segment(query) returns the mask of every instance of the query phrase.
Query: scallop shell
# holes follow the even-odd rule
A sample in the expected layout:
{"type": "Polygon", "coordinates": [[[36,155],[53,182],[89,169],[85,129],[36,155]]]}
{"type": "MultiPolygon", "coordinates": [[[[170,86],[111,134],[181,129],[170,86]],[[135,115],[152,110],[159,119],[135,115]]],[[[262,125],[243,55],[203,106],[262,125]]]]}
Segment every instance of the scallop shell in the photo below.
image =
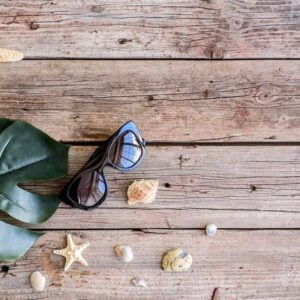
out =
{"type": "Polygon", "coordinates": [[[23,59],[24,55],[22,52],[16,50],[12,50],[1,48],[0,49],[0,62],[14,62],[19,61],[23,59]]]}
{"type": "Polygon", "coordinates": [[[147,284],[143,278],[139,277],[136,277],[131,279],[131,283],[136,286],[147,288],[147,284]]]}
{"type": "Polygon", "coordinates": [[[180,248],[176,248],[170,250],[164,254],[162,261],[162,267],[165,271],[180,272],[186,271],[191,267],[192,263],[192,257],[191,255],[180,248]]]}
{"type": "Polygon", "coordinates": [[[214,224],[208,224],[206,227],[206,233],[209,237],[213,237],[217,232],[217,226],[214,224]]]}
{"type": "Polygon", "coordinates": [[[40,292],[43,291],[45,286],[46,280],[45,276],[40,272],[38,271],[36,271],[31,274],[30,281],[33,289],[40,292]]]}
{"type": "Polygon", "coordinates": [[[127,263],[133,260],[134,256],[133,255],[132,249],[128,246],[122,245],[118,245],[114,248],[116,256],[120,257],[123,261],[127,263]]]}
{"type": "Polygon", "coordinates": [[[136,181],[131,184],[128,188],[127,192],[128,200],[128,204],[131,205],[138,203],[152,203],[155,199],[158,188],[158,181],[154,180],[139,180],[141,181],[136,181]]]}

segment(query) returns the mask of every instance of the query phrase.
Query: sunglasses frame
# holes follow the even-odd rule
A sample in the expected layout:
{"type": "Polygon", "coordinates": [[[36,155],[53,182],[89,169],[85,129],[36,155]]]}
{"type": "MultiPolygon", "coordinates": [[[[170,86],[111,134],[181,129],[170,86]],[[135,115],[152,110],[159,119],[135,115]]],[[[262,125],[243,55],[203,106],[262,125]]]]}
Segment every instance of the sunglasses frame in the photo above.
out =
{"type": "Polygon", "coordinates": [[[122,126],[110,137],[102,144],[97,148],[88,160],[83,166],[71,179],[64,187],[60,193],[59,198],[65,203],[74,207],[84,210],[91,210],[97,207],[103,203],[107,197],[108,191],[108,187],[105,176],[104,171],[105,166],[109,166],[123,172],[127,172],[133,170],[140,164],[143,159],[145,155],[145,151],[146,141],[142,138],[139,130],[136,124],[132,121],[129,121],[122,126]],[[86,206],[81,204],[73,199],[70,194],[69,188],[73,185],[75,181],[81,178],[85,174],[92,171],[93,172],[97,171],[103,179],[105,185],[105,189],[104,193],[101,198],[94,205],[90,206],[86,206]],[[133,133],[136,138],[141,150],[141,154],[139,158],[131,167],[127,168],[123,168],[118,166],[111,162],[109,157],[113,146],[117,139],[129,133],[133,133]]]}

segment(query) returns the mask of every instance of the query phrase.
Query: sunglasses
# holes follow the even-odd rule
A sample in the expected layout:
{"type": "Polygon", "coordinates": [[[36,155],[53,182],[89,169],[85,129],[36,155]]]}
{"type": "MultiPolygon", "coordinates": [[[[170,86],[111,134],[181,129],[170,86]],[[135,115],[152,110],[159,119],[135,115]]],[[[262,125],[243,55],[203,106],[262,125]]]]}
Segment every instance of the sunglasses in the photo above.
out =
{"type": "Polygon", "coordinates": [[[88,210],[95,208],[104,202],[107,196],[108,188],[104,173],[104,169],[107,165],[124,172],[131,171],[139,165],[145,154],[145,141],[141,136],[139,130],[133,120],[126,123],[106,141],[98,147],[85,164],[79,171],[67,184],[60,193],[59,197],[63,202],[79,209],[88,210]]]}

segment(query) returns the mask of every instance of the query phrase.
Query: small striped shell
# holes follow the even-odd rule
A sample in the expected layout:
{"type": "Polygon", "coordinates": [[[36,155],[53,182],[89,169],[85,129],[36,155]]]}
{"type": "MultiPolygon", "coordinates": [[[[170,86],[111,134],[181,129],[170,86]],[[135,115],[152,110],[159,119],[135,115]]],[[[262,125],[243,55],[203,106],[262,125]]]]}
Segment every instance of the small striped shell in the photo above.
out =
{"type": "Polygon", "coordinates": [[[16,50],[12,50],[1,48],[0,49],[0,62],[14,62],[19,61],[23,59],[24,55],[22,52],[16,50]]]}
{"type": "Polygon", "coordinates": [[[139,180],[141,181],[136,181],[131,184],[128,188],[127,192],[128,200],[128,204],[131,205],[138,203],[152,203],[155,199],[158,187],[158,181],[154,180],[139,180]]]}

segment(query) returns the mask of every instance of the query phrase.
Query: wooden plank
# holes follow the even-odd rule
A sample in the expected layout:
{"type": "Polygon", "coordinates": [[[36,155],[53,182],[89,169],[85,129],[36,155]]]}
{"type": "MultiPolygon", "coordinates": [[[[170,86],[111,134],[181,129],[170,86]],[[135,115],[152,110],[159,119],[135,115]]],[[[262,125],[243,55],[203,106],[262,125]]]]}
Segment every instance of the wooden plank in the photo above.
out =
{"type": "Polygon", "coordinates": [[[0,44],[4,47],[15,48],[24,51],[27,57],[66,57],[109,58],[204,58],[208,59],[233,58],[299,58],[300,25],[298,21],[300,5],[297,1],[283,2],[279,0],[269,1],[249,1],[221,0],[207,1],[187,0],[155,0],[148,3],[138,0],[130,1],[122,0],[108,2],[103,0],[56,1],[40,0],[36,1],[0,1],[1,20],[1,31],[0,44]]]}
{"type": "Polygon", "coordinates": [[[0,280],[1,296],[5,298],[8,294],[12,299],[39,299],[43,298],[60,299],[94,299],[98,298],[113,299],[244,299],[296,299],[300,292],[300,263],[299,259],[300,243],[300,231],[219,231],[216,237],[210,238],[199,231],[166,231],[156,230],[148,232],[114,231],[79,231],[71,232],[75,237],[75,242],[80,243],[86,241],[90,241],[90,247],[85,250],[84,256],[90,264],[87,268],[79,264],[74,264],[68,273],[62,273],[63,258],[52,253],[52,251],[65,246],[64,232],[48,232],[27,254],[23,259],[14,264],[10,264],[9,273],[0,280]],[[173,247],[181,247],[193,255],[193,264],[192,269],[184,273],[167,273],[161,270],[160,263],[163,253],[173,247]],[[29,283],[29,275],[36,270],[41,270],[47,277],[47,283],[45,291],[41,293],[33,293],[29,283]],[[113,248],[117,244],[125,244],[132,247],[135,258],[131,263],[126,264],[118,260],[114,255],[113,248]],[[144,277],[148,284],[148,288],[139,288],[131,285],[130,279],[136,276],[144,277]],[[216,297],[212,297],[214,292],[216,297]]]}
{"type": "Polygon", "coordinates": [[[29,121],[58,139],[66,141],[96,141],[105,139],[116,130],[121,124],[129,119],[135,119],[147,141],[158,142],[179,142],[296,141],[300,141],[300,61],[228,61],[224,62],[168,61],[24,61],[17,64],[2,64],[0,71],[0,109],[3,116],[29,121]]]}
{"type": "MultiPolygon", "coordinates": [[[[81,211],[62,205],[53,218],[43,225],[34,228],[165,228],[204,228],[207,223],[215,223],[222,228],[300,228],[300,222],[299,218],[300,206],[299,201],[300,147],[278,146],[274,147],[264,146],[218,146],[197,146],[193,147],[181,146],[149,146],[146,158],[140,167],[135,171],[128,173],[121,173],[110,168],[105,169],[109,188],[109,196],[101,207],[90,212],[81,211]],[[156,202],[146,205],[128,206],[126,200],[126,191],[129,184],[137,179],[158,179],[160,184],[156,202]]],[[[96,147],[87,147],[77,146],[71,148],[70,157],[70,175],[75,173],[96,147]]],[[[27,186],[27,189],[45,194],[58,193],[69,177],[54,182],[42,183],[27,186]]]]}
{"type": "MultiPolygon", "coordinates": [[[[295,212],[283,212],[254,210],[230,209],[226,210],[210,209],[190,209],[186,208],[182,209],[171,208],[150,210],[145,208],[141,209],[136,208],[120,209],[104,208],[86,212],[73,209],[64,209],[60,208],[50,220],[40,225],[24,225],[28,228],[45,230],[49,228],[54,229],[118,229],[142,229],[140,228],[155,229],[159,228],[166,229],[168,228],[173,229],[203,229],[210,223],[216,224],[219,228],[238,229],[242,228],[249,229],[266,228],[264,229],[281,228],[300,228],[299,213],[295,212]]],[[[2,213],[0,213],[1,220],[21,226],[25,226],[2,213]]]]}

